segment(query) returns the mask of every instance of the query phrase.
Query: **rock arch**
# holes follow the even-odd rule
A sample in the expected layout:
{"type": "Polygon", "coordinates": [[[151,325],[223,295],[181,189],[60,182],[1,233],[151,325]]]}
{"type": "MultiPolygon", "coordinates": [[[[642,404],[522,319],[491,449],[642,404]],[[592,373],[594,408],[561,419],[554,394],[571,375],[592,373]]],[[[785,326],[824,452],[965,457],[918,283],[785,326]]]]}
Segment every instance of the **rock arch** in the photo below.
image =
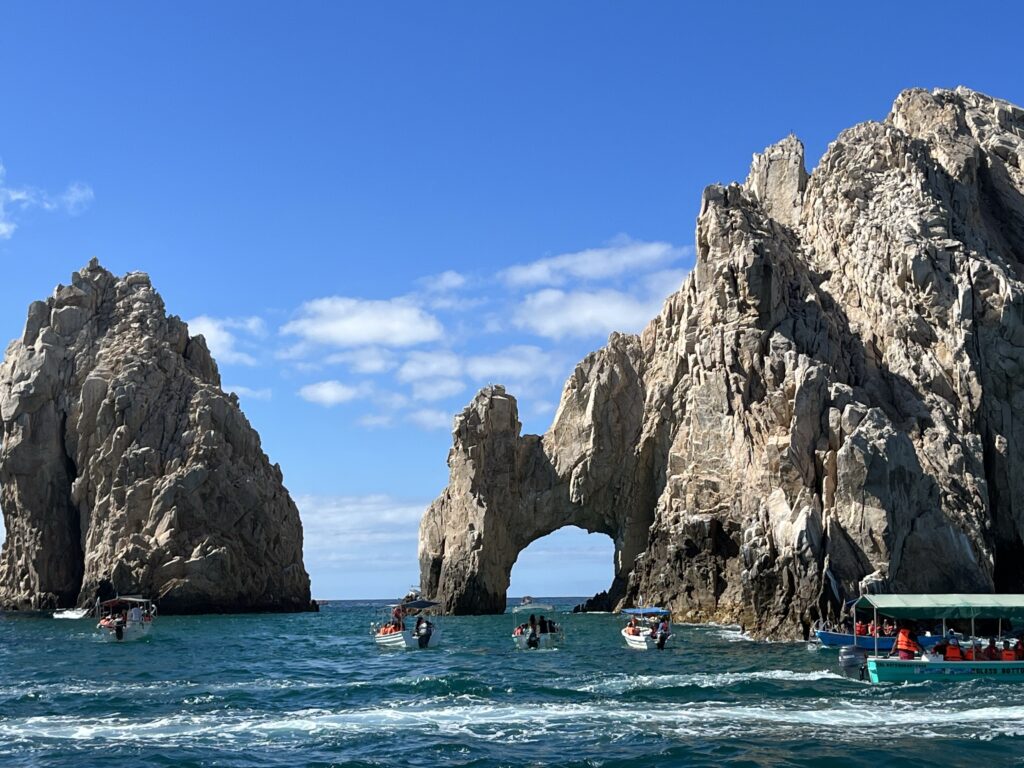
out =
{"type": "Polygon", "coordinates": [[[546,435],[522,435],[516,400],[500,386],[483,388],[456,420],[449,457],[450,481],[443,494],[429,507],[421,523],[419,553],[423,593],[441,602],[445,611],[466,614],[503,612],[512,568],[520,552],[534,541],[568,525],[608,535],[614,543],[614,579],[609,591],[613,600],[623,595],[635,558],[646,549],[657,491],[639,446],[644,398],[640,367],[642,357],[637,336],[613,334],[608,346],[582,361],[567,384],[557,416],[546,435]]]}

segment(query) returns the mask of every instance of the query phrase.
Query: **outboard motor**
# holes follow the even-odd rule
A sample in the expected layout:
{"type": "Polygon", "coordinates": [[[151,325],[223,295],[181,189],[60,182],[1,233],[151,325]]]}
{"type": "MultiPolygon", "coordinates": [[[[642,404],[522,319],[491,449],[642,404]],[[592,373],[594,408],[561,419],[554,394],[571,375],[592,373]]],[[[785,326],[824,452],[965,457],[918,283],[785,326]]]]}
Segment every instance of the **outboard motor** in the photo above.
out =
{"type": "Polygon", "coordinates": [[[843,646],[839,651],[838,660],[843,675],[851,679],[866,680],[866,665],[867,651],[853,646],[843,646]]]}

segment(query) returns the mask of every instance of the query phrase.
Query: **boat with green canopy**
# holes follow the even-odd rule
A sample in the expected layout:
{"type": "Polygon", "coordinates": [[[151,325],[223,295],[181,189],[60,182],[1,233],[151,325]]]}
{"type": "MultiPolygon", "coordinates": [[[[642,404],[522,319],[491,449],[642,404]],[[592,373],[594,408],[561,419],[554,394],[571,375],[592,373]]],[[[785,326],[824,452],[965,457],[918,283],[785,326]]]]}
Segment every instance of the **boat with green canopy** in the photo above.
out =
{"type": "MultiPolygon", "coordinates": [[[[969,623],[972,649],[976,620],[996,621],[997,637],[1001,637],[1004,625],[1024,626],[1024,594],[885,594],[863,596],[857,601],[856,608],[874,613],[876,625],[880,616],[900,622],[942,620],[942,630],[945,637],[948,622],[969,623]]],[[[920,658],[902,659],[883,656],[877,649],[866,660],[868,678],[873,683],[936,680],[961,681],[967,679],[982,678],[990,680],[1024,682],[1024,660],[1016,658],[1004,660],[970,659],[953,661],[923,651],[920,658]]]]}

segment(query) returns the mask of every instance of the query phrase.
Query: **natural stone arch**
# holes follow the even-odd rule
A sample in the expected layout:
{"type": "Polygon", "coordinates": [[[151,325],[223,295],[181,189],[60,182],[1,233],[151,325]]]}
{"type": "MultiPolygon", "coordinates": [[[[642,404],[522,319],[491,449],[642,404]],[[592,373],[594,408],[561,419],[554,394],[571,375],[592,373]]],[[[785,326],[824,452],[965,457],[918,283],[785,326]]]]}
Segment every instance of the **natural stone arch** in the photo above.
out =
{"type": "Polygon", "coordinates": [[[614,542],[610,536],[597,532],[589,532],[575,525],[567,525],[535,540],[521,550],[511,570],[508,592],[509,598],[525,596],[541,597],[564,596],[584,596],[593,610],[605,610],[604,604],[612,578],[615,551],[614,542]]]}
{"type": "Polygon", "coordinates": [[[638,451],[644,397],[638,365],[640,351],[637,337],[614,334],[607,348],[584,359],[568,382],[555,421],[546,436],[521,435],[516,400],[499,385],[482,389],[455,422],[453,447],[449,454],[450,482],[444,493],[429,507],[421,523],[419,554],[423,593],[441,602],[445,611],[457,613],[503,613],[512,568],[520,552],[534,541],[568,525],[608,535],[615,545],[613,582],[609,590],[614,600],[622,596],[635,559],[646,547],[656,494],[642,452],[638,451]]]}

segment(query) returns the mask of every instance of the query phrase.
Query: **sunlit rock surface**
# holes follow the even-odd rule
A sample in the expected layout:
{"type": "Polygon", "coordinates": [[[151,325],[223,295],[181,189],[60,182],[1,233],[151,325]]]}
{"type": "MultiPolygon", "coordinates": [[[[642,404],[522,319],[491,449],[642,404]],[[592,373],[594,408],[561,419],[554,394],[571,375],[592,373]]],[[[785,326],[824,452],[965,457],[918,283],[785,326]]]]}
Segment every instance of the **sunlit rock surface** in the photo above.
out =
{"type": "Polygon", "coordinates": [[[874,589],[901,591],[1024,591],[1024,299],[1024,109],[964,88],[901,93],[885,121],[860,124],[841,133],[809,176],[804,170],[803,146],[793,136],[755,156],[747,182],[705,189],[696,230],[697,266],[639,337],[619,335],[582,363],[567,382],[555,422],[544,436],[520,436],[513,397],[499,390],[484,390],[456,420],[449,486],[424,515],[420,539],[421,586],[451,611],[501,611],[512,562],[528,541],[568,523],[607,533],[616,540],[615,599],[666,604],[689,620],[739,621],[762,636],[798,636],[870,581],[874,589]]]}
{"type": "Polygon", "coordinates": [[[191,337],[182,320],[166,314],[163,303],[143,272],[118,279],[94,261],[48,299],[32,303],[23,336],[9,345],[0,374],[0,414],[4,426],[0,459],[0,494],[7,534],[0,557],[0,607],[35,608],[89,604],[95,597],[138,592],[158,599],[162,612],[304,610],[310,606],[309,580],[302,562],[302,530],[297,509],[283,485],[280,468],[270,463],[235,397],[221,391],[219,373],[202,337],[191,337]]]}

